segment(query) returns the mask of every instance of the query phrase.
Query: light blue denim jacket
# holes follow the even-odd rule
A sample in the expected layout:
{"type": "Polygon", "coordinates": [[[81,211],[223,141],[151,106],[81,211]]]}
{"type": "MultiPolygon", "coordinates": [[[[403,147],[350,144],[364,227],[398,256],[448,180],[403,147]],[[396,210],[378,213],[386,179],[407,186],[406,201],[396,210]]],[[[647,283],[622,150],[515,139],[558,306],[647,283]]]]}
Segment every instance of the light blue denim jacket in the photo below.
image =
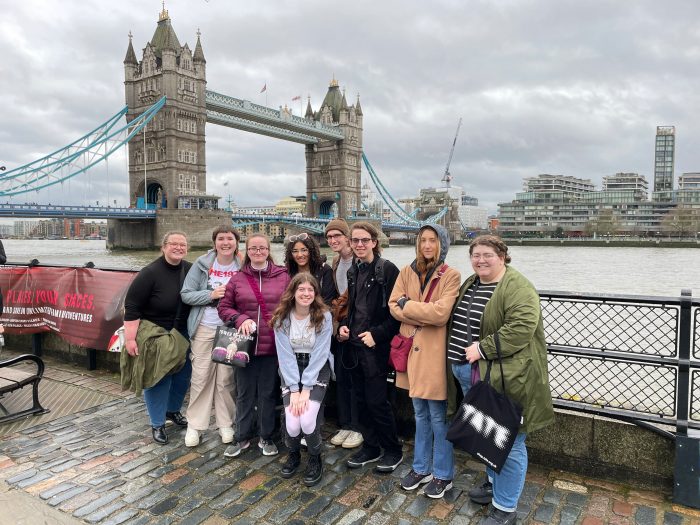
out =
{"type": "Polygon", "coordinates": [[[316,383],[319,373],[327,361],[333,370],[333,357],[330,351],[332,328],[332,315],[328,311],[324,315],[324,320],[321,331],[317,333],[313,349],[310,353],[309,363],[299,378],[299,369],[293,348],[289,338],[289,330],[290,322],[288,318],[283,321],[280,327],[275,328],[274,333],[280,372],[283,382],[283,387],[287,387],[292,392],[298,392],[300,382],[305,390],[311,390],[316,383]]]}
{"type": "MultiPolygon", "coordinates": [[[[185,278],[181,292],[181,297],[184,303],[192,306],[188,319],[188,333],[193,336],[204,314],[205,308],[212,304],[211,292],[208,288],[209,271],[213,264],[217,254],[215,249],[211,249],[205,254],[199,257],[192,266],[185,278]]],[[[240,262],[237,256],[234,259],[236,272],[240,269],[240,262]]]]}

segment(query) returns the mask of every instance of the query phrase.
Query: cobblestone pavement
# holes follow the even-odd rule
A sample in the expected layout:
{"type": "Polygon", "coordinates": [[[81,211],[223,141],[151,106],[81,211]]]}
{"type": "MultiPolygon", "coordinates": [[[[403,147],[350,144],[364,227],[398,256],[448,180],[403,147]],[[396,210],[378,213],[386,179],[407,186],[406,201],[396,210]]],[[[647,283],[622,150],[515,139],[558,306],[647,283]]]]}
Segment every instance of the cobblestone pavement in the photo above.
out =
{"type": "MultiPolygon", "coordinates": [[[[483,481],[483,468],[459,452],[454,487],[443,500],[432,500],[419,493],[402,491],[397,482],[410,468],[411,443],[404,445],[404,464],[392,474],[377,474],[369,467],[349,471],[344,460],[353,452],[327,445],[324,452],[325,474],[320,484],[309,489],[300,482],[301,475],[285,481],[278,474],[285,455],[266,457],[254,445],[233,460],[222,456],[225,448],[215,430],[208,431],[197,448],[184,447],[184,430],[167,427],[171,442],[163,447],[152,442],[142,400],[128,396],[28,428],[3,438],[0,444],[0,501],[32,501],[30,512],[36,512],[36,522],[29,519],[26,523],[168,524],[172,523],[217,525],[226,523],[297,524],[428,524],[444,522],[454,524],[479,523],[485,509],[468,501],[467,490],[483,481]],[[65,516],[65,521],[43,521],[51,507],[54,515],[65,516]]],[[[700,512],[671,504],[669,494],[643,490],[531,465],[518,511],[522,523],[585,524],[700,525],[700,512]]],[[[5,503],[0,510],[0,523],[26,522],[8,513],[5,503]]],[[[333,430],[329,425],[323,429],[327,438],[333,430]]]]}

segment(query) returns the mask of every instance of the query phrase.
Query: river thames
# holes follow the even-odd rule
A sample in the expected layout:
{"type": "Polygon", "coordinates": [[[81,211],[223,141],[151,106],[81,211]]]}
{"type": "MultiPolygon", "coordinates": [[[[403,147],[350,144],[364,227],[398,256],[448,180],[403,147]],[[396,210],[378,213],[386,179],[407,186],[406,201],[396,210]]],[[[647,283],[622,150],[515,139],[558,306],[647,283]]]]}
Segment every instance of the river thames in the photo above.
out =
{"type": "MultiPolygon", "coordinates": [[[[563,246],[550,247],[514,246],[509,249],[514,267],[526,275],[539,290],[666,296],[678,296],[683,288],[691,288],[694,295],[700,295],[700,249],[679,248],[597,247],[563,246]]],[[[36,258],[43,264],[82,265],[90,260],[99,268],[115,268],[137,270],[158,256],[157,251],[111,251],[106,249],[105,241],[93,240],[21,240],[7,239],[3,241],[9,262],[24,263],[36,258]]],[[[464,279],[471,271],[467,246],[453,246],[446,261],[461,272],[464,279]]],[[[412,246],[393,246],[384,249],[382,254],[400,267],[410,263],[416,255],[412,246]]],[[[273,256],[276,262],[283,263],[283,245],[273,244],[273,256]]],[[[188,259],[193,260],[204,252],[198,250],[188,253],[188,259]]],[[[331,256],[332,252],[325,247],[324,252],[331,256]]]]}

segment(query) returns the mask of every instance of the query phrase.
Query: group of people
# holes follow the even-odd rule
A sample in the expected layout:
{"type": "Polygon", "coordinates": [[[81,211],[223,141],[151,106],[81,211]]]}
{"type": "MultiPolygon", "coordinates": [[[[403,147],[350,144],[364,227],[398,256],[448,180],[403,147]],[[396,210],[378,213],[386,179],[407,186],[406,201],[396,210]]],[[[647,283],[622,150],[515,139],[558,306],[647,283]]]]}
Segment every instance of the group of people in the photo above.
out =
{"type": "MultiPolygon", "coordinates": [[[[302,482],[311,487],[321,480],[323,472],[321,428],[325,394],[333,377],[336,383],[339,430],[330,440],[333,445],[359,449],[346,461],[349,469],[375,463],[377,472],[393,472],[404,460],[387,386],[391,340],[398,334],[412,340],[405,372],[396,372],[396,386],[408,390],[415,414],[415,445],[411,470],[399,481],[405,491],[422,487],[426,496],[439,499],[451,488],[455,470],[452,443],[445,437],[458,400],[485,371],[487,362],[496,359],[498,340],[508,396],[523,407],[523,420],[514,445],[500,473],[486,468],[487,481],[468,492],[472,501],[490,505],[486,524],[513,524],[527,469],[526,435],[553,422],[540,300],[532,284],[511,266],[506,244],[496,236],[478,236],[468,248],[474,273],[462,283],[460,273],[446,263],[450,241],[446,230],[438,225],[424,225],[417,234],[415,260],[401,270],[380,255],[379,232],[372,223],[332,219],[325,228],[326,241],[335,254],[330,266],[323,261],[317,241],[307,232],[287,237],[284,267],[273,262],[268,237],[260,233],[249,235],[241,258],[238,232],[225,225],[212,232],[213,249],[191,264],[186,261],[187,239],[181,232],[169,232],[163,240],[161,257],[143,269],[132,283],[125,300],[126,351],[132,356],[138,355],[137,334],[140,320],[146,319],[168,331],[175,329],[192,341],[185,363],[143,391],[155,442],[166,443],[165,421],[186,427],[185,446],[196,446],[209,426],[212,408],[227,457],[239,456],[259,436],[257,444],[263,455],[279,454],[273,439],[279,386],[284,407],[284,440],[289,453],[279,473],[287,479],[300,469],[302,440],[309,451],[302,482]],[[217,327],[225,325],[257,339],[245,367],[237,368],[211,362],[211,351],[217,327]],[[191,395],[185,418],[180,410],[188,386],[191,395]]],[[[500,388],[499,367],[493,367],[494,387],[500,388]]]]}

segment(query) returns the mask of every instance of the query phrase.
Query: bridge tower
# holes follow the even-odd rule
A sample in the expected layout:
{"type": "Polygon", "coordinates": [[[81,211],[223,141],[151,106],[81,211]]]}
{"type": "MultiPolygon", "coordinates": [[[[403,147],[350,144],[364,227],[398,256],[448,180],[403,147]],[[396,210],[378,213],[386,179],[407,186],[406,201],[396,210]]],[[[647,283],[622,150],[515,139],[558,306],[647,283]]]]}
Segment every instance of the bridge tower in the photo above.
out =
{"type": "Polygon", "coordinates": [[[200,208],[206,202],[208,208],[218,197],[206,198],[206,183],[205,142],[206,111],[205,107],[206,65],[198,31],[194,53],[187,44],[181,46],[174,30],[167,10],[163,7],[153,36],[143,49],[142,60],[138,62],[129,33],[129,44],[124,62],[126,103],[128,107],[127,121],[130,121],[164,95],[168,97],[165,106],[148,125],[146,129],[134,137],[129,144],[129,189],[131,206],[142,206],[145,199],[150,206],[157,208],[200,208]]]}
{"type": "Polygon", "coordinates": [[[307,216],[327,218],[331,216],[346,217],[354,215],[360,208],[363,115],[359,99],[354,105],[348,106],[344,92],[341,92],[337,81],[334,77],[329,86],[328,91],[318,111],[313,111],[309,100],[304,118],[319,121],[324,124],[338,126],[343,131],[344,139],[340,141],[320,141],[316,144],[306,146],[307,197],[307,216]]]}

